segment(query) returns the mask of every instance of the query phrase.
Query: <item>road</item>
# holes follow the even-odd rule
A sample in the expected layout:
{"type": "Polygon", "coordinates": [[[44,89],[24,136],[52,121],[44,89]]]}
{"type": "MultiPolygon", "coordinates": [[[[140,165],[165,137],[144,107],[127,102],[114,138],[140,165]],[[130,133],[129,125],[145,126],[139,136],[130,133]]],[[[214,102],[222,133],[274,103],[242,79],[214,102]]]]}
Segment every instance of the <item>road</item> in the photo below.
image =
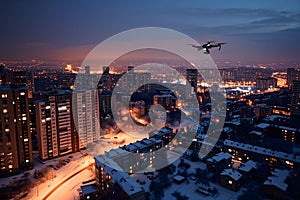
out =
{"type": "Polygon", "coordinates": [[[54,200],[61,199],[62,195],[64,197],[62,198],[66,200],[71,199],[78,199],[78,193],[76,194],[76,188],[79,188],[82,181],[91,179],[93,177],[94,173],[93,174],[91,170],[89,170],[93,164],[90,165],[78,171],[71,175],[60,183],[50,191],[49,192],[49,193],[44,196],[43,200],[48,200],[52,199],[54,200]],[[74,190],[75,188],[75,191],[72,190],[74,190]]]}
{"type": "Polygon", "coordinates": [[[78,175],[85,170],[89,170],[87,168],[93,165],[94,165],[94,161],[92,157],[93,156],[86,156],[84,157],[83,157],[78,160],[70,162],[69,164],[61,168],[60,170],[56,171],[56,177],[41,184],[32,189],[30,193],[23,199],[28,200],[32,200],[30,199],[40,200],[47,199],[44,197],[47,197],[56,190],[60,187],[69,182],[74,176],[78,175]]]}
{"type": "Polygon", "coordinates": [[[63,198],[65,200],[79,200],[78,190],[82,184],[82,182],[89,179],[93,179],[95,176],[94,172],[88,169],[81,172],[75,176],[71,178],[68,182],[64,184],[60,187],[51,193],[47,199],[48,200],[58,200],[63,198]]]}

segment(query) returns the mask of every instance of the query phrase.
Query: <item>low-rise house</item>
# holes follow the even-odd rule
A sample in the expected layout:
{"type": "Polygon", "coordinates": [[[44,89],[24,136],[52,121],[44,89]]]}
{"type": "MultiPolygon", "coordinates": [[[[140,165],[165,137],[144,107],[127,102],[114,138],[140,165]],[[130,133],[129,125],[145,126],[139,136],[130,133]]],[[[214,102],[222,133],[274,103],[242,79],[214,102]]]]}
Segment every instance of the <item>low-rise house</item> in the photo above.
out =
{"type": "Polygon", "coordinates": [[[277,199],[283,199],[284,196],[286,191],[287,191],[288,185],[287,183],[289,175],[289,171],[287,170],[285,170],[275,169],[272,174],[272,175],[268,177],[268,178],[264,183],[262,187],[262,189],[264,193],[268,198],[277,199]]]}
{"type": "Polygon", "coordinates": [[[84,199],[92,200],[96,200],[99,195],[98,191],[97,186],[96,184],[91,184],[87,185],[81,186],[81,189],[82,193],[80,193],[80,199],[86,200],[84,199]]]}
{"type": "Polygon", "coordinates": [[[231,163],[231,159],[232,155],[229,153],[225,152],[221,152],[208,159],[207,160],[207,169],[212,172],[218,173],[222,171],[224,169],[229,167],[231,163]]]}
{"type": "Polygon", "coordinates": [[[249,160],[245,163],[240,163],[240,165],[238,169],[237,170],[243,175],[243,179],[241,179],[245,181],[243,182],[247,182],[253,178],[257,169],[258,169],[258,163],[255,162],[251,160],[249,160]]]}
{"type": "Polygon", "coordinates": [[[240,173],[236,170],[232,168],[228,168],[230,169],[225,169],[220,175],[220,185],[224,187],[234,191],[238,191],[240,189],[241,183],[242,174],[240,173]]]}

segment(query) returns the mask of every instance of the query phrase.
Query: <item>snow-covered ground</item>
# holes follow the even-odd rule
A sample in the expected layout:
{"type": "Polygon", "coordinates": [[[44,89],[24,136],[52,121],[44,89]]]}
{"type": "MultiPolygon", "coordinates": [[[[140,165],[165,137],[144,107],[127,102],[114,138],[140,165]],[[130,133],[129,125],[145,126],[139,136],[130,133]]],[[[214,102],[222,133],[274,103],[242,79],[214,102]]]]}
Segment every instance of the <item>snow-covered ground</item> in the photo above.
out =
{"type": "MultiPolygon", "coordinates": [[[[93,163],[94,163],[94,161],[92,157],[88,155],[89,156],[84,156],[80,153],[76,153],[71,155],[73,156],[73,157],[71,162],[66,165],[62,167],[58,170],[54,170],[56,177],[45,182],[40,184],[32,189],[30,193],[26,196],[25,200],[34,199],[39,200],[37,199],[42,199],[54,188],[60,183],[67,178],[73,174],[79,171],[89,165],[93,163]]],[[[52,163],[53,164],[55,163],[55,159],[50,161],[46,161],[45,163],[45,167],[46,166],[52,163]]],[[[66,184],[71,180],[73,179],[70,179],[66,184]]],[[[58,158],[60,159],[64,158],[62,157],[63,158],[58,158]]],[[[84,181],[84,179],[81,180],[84,181]]]]}
{"type": "MultiPolygon", "coordinates": [[[[58,162],[58,160],[60,160],[69,159],[70,161],[70,163],[69,163],[58,170],[55,170],[55,172],[58,172],[65,169],[66,168],[73,162],[71,161],[76,161],[82,157],[85,153],[88,153],[85,151],[80,151],[82,152],[78,152],[64,156],[50,160],[46,161],[40,161],[38,158],[38,152],[34,152],[33,155],[33,169],[24,172],[28,172],[32,175],[30,176],[33,177],[33,174],[36,169],[39,170],[47,167],[50,165],[51,165],[55,166],[58,162]],[[72,156],[72,158],[69,157],[72,156]]],[[[24,174],[25,173],[21,173],[13,176],[2,178],[0,180],[0,186],[8,185],[9,184],[13,181],[21,178],[24,174]]]]}
{"type": "MultiPolygon", "coordinates": [[[[176,198],[171,194],[176,191],[177,191],[184,195],[188,197],[192,200],[196,199],[200,199],[223,200],[232,200],[236,199],[242,194],[245,189],[241,189],[237,192],[232,191],[225,188],[221,186],[217,183],[214,183],[210,182],[210,187],[213,188],[215,187],[218,191],[218,193],[214,196],[206,196],[195,191],[199,188],[198,187],[195,182],[195,181],[188,178],[188,183],[186,180],[185,182],[181,184],[177,184],[173,182],[170,187],[164,190],[164,195],[163,199],[165,200],[174,199],[176,198]]],[[[131,176],[135,181],[140,180],[137,182],[144,182],[146,183],[140,185],[146,190],[144,191],[149,192],[149,188],[151,181],[148,177],[154,176],[149,174],[147,175],[141,173],[139,174],[132,174],[131,176]]],[[[194,162],[191,161],[187,159],[183,159],[185,163],[189,163],[191,167],[187,170],[188,175],[189,174],[194,173],[197,168],[203,169],[202,170],[206,169],[206,163],[200,161],[194,162]]],[[[180,162],[181,157],[172,163],[177,167],[180,162]]],[[[176,173],[176,172],[172,175],[173,177],[176,173]]],[[[157,174],[156,171],[155,174],[157,174]]]]}
{"type": "Polygon", "coordinates": [[[218,184],[209,183],[212,188],[214,187],[217,188],[218,192],[219,193],[215,196],[206,196],[197,192],[196,193],[197,186],[194,181],[190,180],[188,184],[185,180],[185,182],[179,185],[175,183],[172,183],[172,185],[164,191],[164,195],[163,199],[165,200],[174,199],[172,195],[173,192],[177,191],[184,195],[188,197],[192,200],[197,199],[202,199],[221,200],[234,200],[238,198],[238,196],[242,194],[243,190],[241,189],[240,191],[236,192],[229,190],[224,188],[218,184]]]}
{"type": "Polygon", "coordinates": [[[84,185],[81,183],[84,181],[86,181],[92,179],[96,176],[95,175],[94,171],[86,169],[72,178],[66,183],[64,184],[60,187],[47,198],[47,200],[58,200],[63,198],[65,200],[75,200],[79,199],[79,194],[80,186],[84,185]]]}

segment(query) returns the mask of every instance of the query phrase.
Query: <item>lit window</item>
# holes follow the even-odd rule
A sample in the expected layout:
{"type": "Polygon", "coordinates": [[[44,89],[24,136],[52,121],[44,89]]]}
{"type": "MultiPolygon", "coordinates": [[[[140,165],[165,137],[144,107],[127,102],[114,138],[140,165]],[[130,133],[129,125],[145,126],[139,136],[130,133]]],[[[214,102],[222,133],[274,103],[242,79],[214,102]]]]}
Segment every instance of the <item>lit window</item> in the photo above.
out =
{"type": "Polygon", "coordinates": [[[289,165],[291,163],[289,161],[285,161],[287,162],[285,163],[289,165]]]}
{"type": "Polygon", "coordinates": [[[24,142],[28,142],[28,138],[26,138],[25,137],[24,142]]]}
{"type": "Polygon", "coordinates": [[[227,182],[231,185],[233,182],[230,180],[227,182]]]}
{"type": "Polygon", "coordinates": [[[9,132],[10,130],[11,129],[7,128],[6,127],[5,132],[9,132]]]}
{"type": "Polygon", "coordinates": [[[11,168],[9,169],[13,168],[13,165],[9,165],[8,168],[11,168]]]}
{"type": "Polygon", "coordinates": [[[26,159],[26,163],[30,162],[28,161],[30,160],[26,159]]]}
{"type": "Polygon", "coordinates": [[[3,109],[3,113],[7,113],[8,112],[7,109],[3,109]]]}
{"type": "Polygon", "coordinates": [[[26,117],[22,117],[23,122],[24,121],[28,119],[26,117]]]}
{"type": "Polygon", "coordinates": [[[25,94],[25,92],[21,92],[20,95],[24,96],[25,94]]]}
{"type": "Polygon", "coordinates": [[[66,106],[62,106],[57,109],[60,111],[67,110],[67,107],[66,106]]]}
{"type": "Polygon", "coordinates": [[[1,94],[2,98],[7,98],[7,94],[2,94],[2,96],[1,94]]]}

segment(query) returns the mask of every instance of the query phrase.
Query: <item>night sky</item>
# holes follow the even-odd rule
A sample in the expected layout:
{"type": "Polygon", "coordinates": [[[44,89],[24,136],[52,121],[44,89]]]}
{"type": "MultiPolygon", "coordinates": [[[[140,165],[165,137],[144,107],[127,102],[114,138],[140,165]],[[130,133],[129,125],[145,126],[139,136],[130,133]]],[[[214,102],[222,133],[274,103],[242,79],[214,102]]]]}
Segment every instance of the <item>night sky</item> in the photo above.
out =
{"type": "Polygon", "coordinates": [[[216,51],[212,53],[212,57],[219,61],[251,62],[255,63],[286,62],[300,62],[300,0],[269,0],[263,1],[259,0],[243,1],[239,0],[233,1],[202,1],[198,0],[184,1],[180,0],[158,1],[85,1],[81,0],[69,1],[58,0],[54,1],[37,1],[27,0],[25,1],[1,1],[0,16],[1,37],[0,42],[0,60],[41,59],[67,61],[81,61],[98,43],[111,36],[125,30],[134,28],[151,26],[168,28],[176,30],[188,35],[201,43],[211,40],[215,40],[228,43],[221,52],[216,51]]]}

